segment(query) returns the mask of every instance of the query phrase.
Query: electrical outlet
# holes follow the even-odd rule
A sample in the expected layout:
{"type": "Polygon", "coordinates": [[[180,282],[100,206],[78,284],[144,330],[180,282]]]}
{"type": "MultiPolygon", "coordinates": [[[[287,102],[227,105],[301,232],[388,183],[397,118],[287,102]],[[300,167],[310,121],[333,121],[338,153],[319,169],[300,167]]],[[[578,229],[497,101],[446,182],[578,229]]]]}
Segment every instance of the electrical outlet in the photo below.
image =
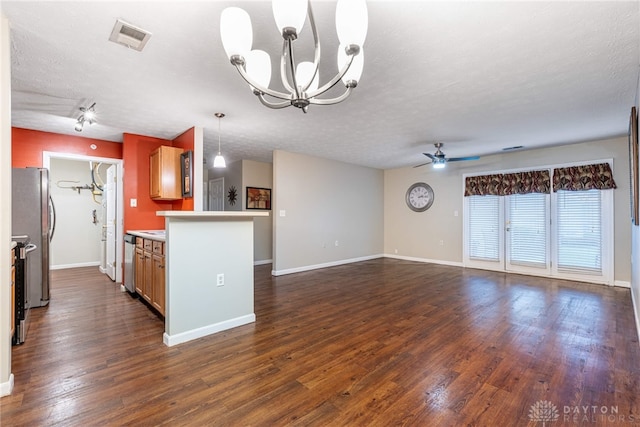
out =
{"type": "Polygon", "coordinates": [[[131,198],[130,201],[130,207],[137,207],[137,199],[133,198],[131,198]]]}
{"type": "Polygon", "coordinates": [[[398,253],[398,249],[394,249],[394,253],[397,254],[398,253]]]}
{"type": "Polygon", "coordinates": [[[218,274],[217,277],[217,286],[219,287],[224,286],[224,274],[218,274]]]}
{"type": "Polygon", "coordinates": [[[339,242],[337,239],[335,242],[335,246],[338,247],[339,246],[339,242]]]}
{"type": "Polygon", "coordinates": [[[442,240],[440,240],[439,243],[440,246],[443,246],[444,245],[444,241],[442,240]]]}

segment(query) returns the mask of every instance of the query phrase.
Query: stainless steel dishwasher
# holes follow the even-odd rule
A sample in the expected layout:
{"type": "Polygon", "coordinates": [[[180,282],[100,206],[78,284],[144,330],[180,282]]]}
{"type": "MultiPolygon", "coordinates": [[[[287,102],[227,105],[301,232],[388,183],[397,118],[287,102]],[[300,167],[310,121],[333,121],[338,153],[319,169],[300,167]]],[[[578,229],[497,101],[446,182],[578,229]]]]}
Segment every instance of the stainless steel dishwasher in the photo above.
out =
{"type": "Polygon", "coordinates": [[[124,234],[124,241],[125,242],[124,249],[124,277],[123,284],[127,291],[131,293],[135,294],[135,290],[134,263],[135,252],[136,236],[129,234],[124,234]]]}

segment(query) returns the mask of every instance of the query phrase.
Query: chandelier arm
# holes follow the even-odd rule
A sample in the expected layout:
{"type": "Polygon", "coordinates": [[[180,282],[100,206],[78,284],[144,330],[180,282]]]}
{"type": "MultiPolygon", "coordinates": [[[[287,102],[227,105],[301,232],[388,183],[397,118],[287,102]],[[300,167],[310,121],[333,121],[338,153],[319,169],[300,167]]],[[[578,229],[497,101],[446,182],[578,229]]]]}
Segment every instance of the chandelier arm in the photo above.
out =
{"type": "Polygon", "coordinates": [[[335,98],[327,99],[310,98],[309,101],[310,104],[319,105],[330,105],[339,103],[343,101],[351,94],[353,87],[348,86],[343,94],[335,98]]]}
{"type": "Polygon", "coordinates": [[[260,92],[267,94],[275,98],[291,101],[291,94],[287,94],[272,90],[261,85],[251,79],[246,72],[243,66],[239,64],[233,64],[236,68],[243,79],[251,86],[260,92]]]}
{"type": "Polygon", "coordinates": [[[292,81],[296,99],[301,99],[301,89],[298,85],[296,76],[295,67],[295,62],[293,52],[292,42],[290,39],[285,41],[287,45],[289,57],[289,68],[291,73],[292,81]]]}
{"type": "Polygon", "coordinates": [[[264,93],[257,93],[256,95],[262,104],[268,107],[269,108],[276,109],[280,109],[285,108],[292,105],[290,101],[284,101],[277,103],[270,102],[264,97],[264,93]]]}
{"type": "Polygon", "coordinates": [[[354,59],[355,54],[351,54],[349,60],[332,80],[328,82],[324,85],[316,90],[308,93],[307,96],[310,99],[322,94],[330,89],[337,84],[340,80],[346,73],[350,67],[354,59]]]}
{"type": "Polygon", "coordinates": [[[310,0],[308,1],[307,14],[312,32],[314,41],[314,73],[308,83],[303,89],[304,92],[306,92],[314,80],[318,73],[319,65],[321,57],[321,46],[319,40],[319,36],[312,9],[310,0]]]}
{"type": "Polygon", "coordinates": [[[281,57],[281,65],[280,69],[281,75],[281,80],[283,85],[285,89],[291,93],[295,92],[295,89],[291,85],[287,76],[287,70],[286,72],[287,66],[287,41],[286,38],[283,42],[283,45],[281,57]]]}

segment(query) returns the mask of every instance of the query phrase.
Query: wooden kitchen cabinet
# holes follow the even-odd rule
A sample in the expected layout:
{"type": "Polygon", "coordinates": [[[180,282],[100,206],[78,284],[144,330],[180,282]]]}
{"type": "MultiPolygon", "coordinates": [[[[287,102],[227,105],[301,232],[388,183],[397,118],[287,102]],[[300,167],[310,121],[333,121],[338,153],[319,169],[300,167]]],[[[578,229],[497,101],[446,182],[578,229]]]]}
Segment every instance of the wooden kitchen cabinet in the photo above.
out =
{"type": "Polygon", "coordinates": [[[135,270],[135,284],[136,292],[164,317],[165,311],[165,244],[164,242],[136,237],[135,270]]]}
{"type": "Polygon", "coordinates": [[[153,242],[152,267],[151,271],[152,279],[152,306],[163,315],[165,314],[165,267],[164,242],[153,242]]]}
{"type": "Polygon", "coordinates": [[[167,146],[160,146],[151,153],[150,158],[150,198],[156,200],[176,200],[182,198],[181,167],[180,166],[180,154],[184,151],[180,148],[167,146]]]}

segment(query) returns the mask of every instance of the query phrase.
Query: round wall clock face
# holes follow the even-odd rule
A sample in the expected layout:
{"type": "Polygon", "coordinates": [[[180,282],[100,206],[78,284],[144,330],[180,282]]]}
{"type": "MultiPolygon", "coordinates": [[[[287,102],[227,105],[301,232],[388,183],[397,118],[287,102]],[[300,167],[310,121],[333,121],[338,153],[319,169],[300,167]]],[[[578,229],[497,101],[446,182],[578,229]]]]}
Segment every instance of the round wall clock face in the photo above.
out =
{"type": "Polygon", "coordinates": [[[414,211],[419,212],[423,212],[430,208],[434,200],[434,193],[432,189],[428,184],[420,182],[414,184],[407,190],[405,199],[408,207],[414,211]]]}
{"type": "Polygon", "coordinates": [[[234,185],[229,188],[228,195],[228,197],[229,203],[234,206],[237,199],[237,191],[234,185]]]}

